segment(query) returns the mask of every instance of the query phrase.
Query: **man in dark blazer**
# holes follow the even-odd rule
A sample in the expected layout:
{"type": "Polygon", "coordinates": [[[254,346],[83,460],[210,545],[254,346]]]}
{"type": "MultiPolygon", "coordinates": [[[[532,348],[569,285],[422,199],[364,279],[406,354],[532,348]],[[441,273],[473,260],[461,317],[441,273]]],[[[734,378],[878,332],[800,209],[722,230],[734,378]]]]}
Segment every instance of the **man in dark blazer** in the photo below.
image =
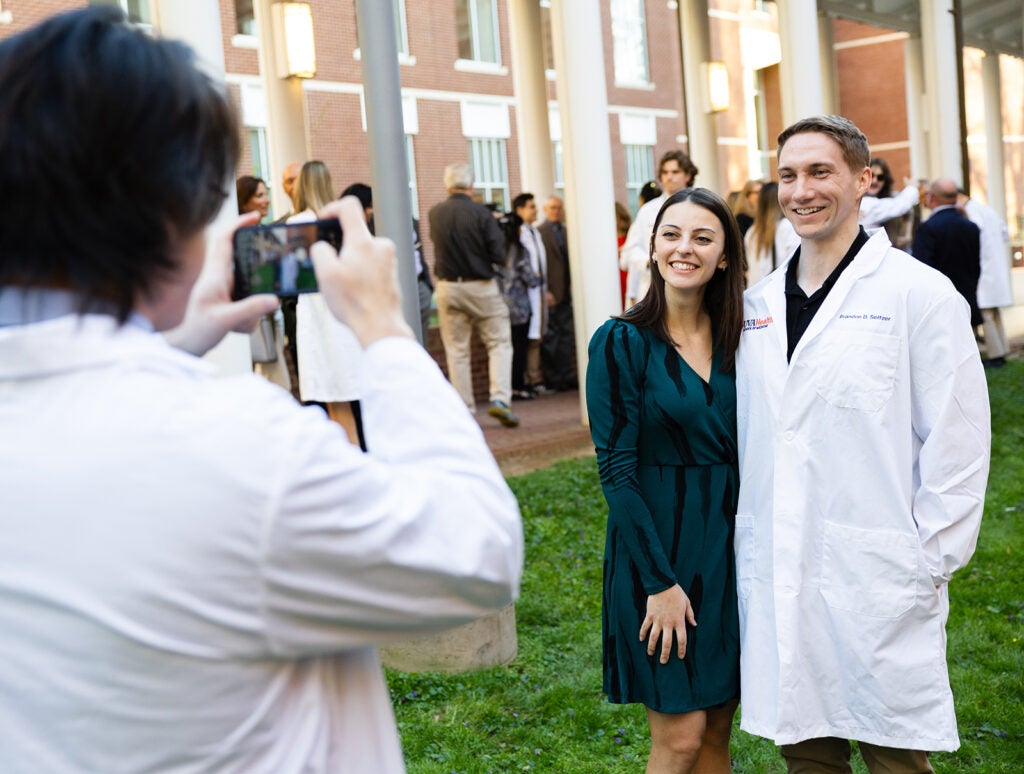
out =
{"type": "Polygon", "coordinates": [[[925,202],[931,211],[931,216],[918,227],[913,242],[913,255],[924,263],[946,275],[970,305],[972,325],[976,326],[982,324],[982,317],[977,304],[977,287],[980,275],[980,233],[978,227],[956,206],[958,189],[954,180],[947,178],[939,178],[932,182],[925,197],[925,202]]]}
{"type": "Polygon", "coordinates": [[[542,354],[544,381],[549,389],[558,390],[576,389],[578,383],[567,241],[564,220],[564,210],[562,198],[552,194],[543,206],[545,221],[537,228],[544,239],[548,258],[548,322],[542,345],[542,354]]]}

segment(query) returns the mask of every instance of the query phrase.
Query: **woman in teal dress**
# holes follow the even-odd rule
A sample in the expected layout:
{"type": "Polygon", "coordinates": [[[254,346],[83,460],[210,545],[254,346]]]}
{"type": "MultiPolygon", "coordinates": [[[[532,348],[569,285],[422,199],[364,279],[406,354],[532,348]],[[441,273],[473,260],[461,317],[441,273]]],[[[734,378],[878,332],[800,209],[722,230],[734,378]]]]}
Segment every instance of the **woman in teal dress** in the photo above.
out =
{"type": "Polygon", "coordinates": [[[647,708],[653,742],[646,772],[729,772],[729,735],[739,695],[739,640],[732,538],[738,488],[734,359],[742,323],[743,258],[738,226],[724,200],[706,189],[685,189],[668,198],[656,218],[651,243],[652,281],[647,296],[623,315],[605,322],[590,341],[587,377],[587,404],[603,490],[609,507],[603,589],[604,689],[612,703],[643,703],[647,708]]]}

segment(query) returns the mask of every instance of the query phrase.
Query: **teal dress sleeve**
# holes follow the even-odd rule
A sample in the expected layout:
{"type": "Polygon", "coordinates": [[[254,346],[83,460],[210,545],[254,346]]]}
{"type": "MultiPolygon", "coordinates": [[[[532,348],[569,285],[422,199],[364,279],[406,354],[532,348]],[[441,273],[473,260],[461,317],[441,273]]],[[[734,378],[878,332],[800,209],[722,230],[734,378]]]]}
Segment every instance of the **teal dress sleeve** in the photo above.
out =
{"type": "Polygon", "coordinates": [[[595,333],[589,345],[589,360],[586,378],[586,397],[592,439],[595,445],[600,481],[609,507],[608,533],[622,537],[645,591],[649,596],[673,587],[678,582],[656,531],[651,511],[641,492],[637,477],[639,454],[640,418],[642,409],[646,366],[650,353],[649,342],[634,325],[618,320],[609,320],[595,333]]]}

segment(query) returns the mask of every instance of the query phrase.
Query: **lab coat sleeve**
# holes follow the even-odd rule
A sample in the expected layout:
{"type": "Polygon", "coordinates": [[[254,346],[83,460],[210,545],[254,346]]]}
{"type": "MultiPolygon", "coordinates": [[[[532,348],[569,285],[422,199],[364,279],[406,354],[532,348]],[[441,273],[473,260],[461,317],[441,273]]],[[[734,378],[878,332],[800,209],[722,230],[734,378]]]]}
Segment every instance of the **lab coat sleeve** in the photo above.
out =
{"type": "Polygon", "coordinates": [[[608,534],[619,536],[625,544],[647,594],[654,594],[674,586],[677,582],[655,529],[652,515],[640,489],[637,477],[639,422],[646,345],[634,327],[623,322],[609,322],[596,332],[590,344],[586,383],[587,406],[602,487],[609,509],[608,534]]]}
{"type": "Polygon", "coordinates": [[[859,218],[862,225],[869,228],[880,226],[890,220],[907,214],[919,201],[919,192],[915,186],[909,185],[895,196],[884,198],[869,197],[865,196],[862,200],[859,218]]]}
{"type": "Polygon", "coordinates": [[[517,596],[524,547],[518,506],[485,443],[479,427],[427,353],[412,339],[392,338],[376,342],[365,351],[362,406],[369,453],[363,455],[345,439],[338,426],[307,410],[297,427],[275,501],[270,502],[264,562],[266,632],[271,652],[289,657],[382,643],[415,633],[450,628],[502,608],[517,596]]]}
{"type": "Polygon", "coordinates": [[[975,548],[983,510],[990,458],[990,418],[987,384],[972,332],[968,306],[959,294],[950,294],[925,314],[910,335],[913,429],[920,445],[917,471],[919,483],[913,498],[913,514],[929,571],[936,586],[947,582],[954,571],[966,564],[975,548]]]}

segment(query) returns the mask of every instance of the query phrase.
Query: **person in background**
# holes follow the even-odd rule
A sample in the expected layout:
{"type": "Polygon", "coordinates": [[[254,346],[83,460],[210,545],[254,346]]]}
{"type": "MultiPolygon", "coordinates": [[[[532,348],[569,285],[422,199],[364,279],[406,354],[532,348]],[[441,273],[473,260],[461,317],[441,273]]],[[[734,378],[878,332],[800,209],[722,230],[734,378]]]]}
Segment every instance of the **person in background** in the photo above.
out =
{"type": "Polygon", "coordinates": [[[867,193],[861,198],[860,211],[860,224],[870,230],[885,227],[890,235],[890,242],[904,250],[910,243],[911,235],[905,232],[905,228],[911,229],[913,220],[912,212],[920,200],[921,192],[917,183],[907,179],[903,190],[893,194],[892,187],[894,181],[888,165],[883,158],[870,159],[871,180],[867,193]],[[905,227],[903,219],[910,217],[910,226],[905,227]]]}
{"type": "Polygon", "coordinates": [[[794,123],[778,136],[779,202],[801,239],[799,250],[780,269],[746,291],[737,375],[740,487],[734,536],[741,634],[742,730],[775,740],[791,772],[850,772],[851,738],[871,773],[931,772],[928,750],[955,750],[959,743],[946,663],[947,583],[975,550],[990,462],[988,392],[965,302],[945,277],[892,246],[883,231],[868,234],[858,221],[860,202],[871,182],[867,138],[850,120],[839,116],[817,116],[794,123]]]}
{"type": "Polygon", "coordinates": [[[515,204],[513,200],[513,210],[501,222],[505,232],[507,253],[504,275],[502,281],[504,297],[509,308],[512,346],[512,400],[529,400],[536,397],[535,391],[528,388],[526,381],[527,357],[530,344],[529,333],[533,311],[530,293],[542,286],[542,279],[536,272],[531,261],[531,256],[525,246],[522,234],[523,221],[515,204]]]}
{"type": "Polygon", "coordinates": [[[627,308],[645,295],[650,279],[649,245],[653,232],[653,225],[662,204],[671,194],[694,185],[699,170],[686,153],[677,149],[664,153],[659,162],[659,181],[663,190],[661,196],[646,203],[639,210],[630,228],[621,252],[628,271],[626,301],[627,308]]]}
{"type": "MultiPolygon", "coordinates": [[[[916,204],[910,210],[889,220],[882,223],[893,245],[899,249],[908,250],[912,242],[914,227],[916,204]]],[[[893,197],[892,187],[894,183],[894,179],[888,163],[881,157],[871,158],[869,166],[872,174],[872,182],[865,197],[873,197],[877,199],[889,199],[893,197]]],[[[911,194],[906,193],[908,202],[911,194]]]]}
{"type": "Polygon", "coordinates": [[[489,209],[473,200],[473,171],[469,164],[457,163],[446,166],[443,180],[450,197],[431,208],[429,215],[430,234],[435,250],[436,295],[440,332],[445,350],[449,378],[471,412],[475,412],[476,405],[472,382],[470,343],[475,328],[488,352],[489,400],[488,414],[507,428],[518,427],[519,419],[510,408],[512,352],[509,311],[498,284],[506,256],[505,241],[497,220],[489,209]]]}
{"type": "MultiPolygon", "coordinates": [[[[275,222],[283,223],[297,211],[294,201],[295,186],[303,165],[300,161],[292,161],[287,164],[282,172],[282,177],[281,186],[285,196],[281,209],[284,213],[279,216],[275,222]]],[[[275,207],[275,212],[279,209],[275,207]]]]}
{"type": "MultiPolygon", "coordinates": [[[[367,445],[362,422],[359,400],[359,386],[362,369],[362,355],[358,341],[351,330],[332,315],[321,293],[304,293],[299,295],[296,312],[296,336],[299,394],[302,402],[324,404],[330,418],[343,426],[353,442],[365,449],[367,445]]],[[[294,197],[297,213],[286,220],[288,224],[316,221],[322,212],[335,198],[330,171],[322,161],[313,160],[303,164],[295,186],[294,197]]]]}
{"type": "Polygon", "coordinates": [[[240,176],[236,182],[236,190],[239,214],[244,214],[248,212],[258,212],[261,221],[268,216],[270,203],[266,185],[262,179],[250,176],[240,176]]]}
{"type": "Polygon", "coordinates": [[[972,328],[981,325],[983,320],[977,301],[977,292],[981,271],[981,240],[979,227],[969,219],[957,205],[958,189],[956,182],[949,178],[938,178],[929,185],[925,198],[925,204],[931,212],[927,220],[923,221],[916,231],[913,244],[913,254],[915,258],[945,275],[967,302],[971,310],[970,321],[972,328]]]}
{"type": "Polygon", "coordinates": [[[681,190],[666,199],[655,219],[650,251],[653,278],[646,296],[623,315],[605,322],[590,341],[586,396],[601,483],[609,508],[604,566],[603,616],[604,690],[612,703],[644,703],[651,733],[651,751],[646,770],[649,774],[730,772],[729,739],[739,692],[739,642],[735,572],[731,542],[737,490],[735,355],[742,324],[743,250],[738,228],[726,203],[713,192],[699,188],[681,190]]]}
{"type": "Polygon", "coordinates": [[[0,208],[0,486],[0,767],[6,772],[366,772],[398,774],[406,769],[377,646],[445,629],[503,609],[517,594],[524,546],[516,501],[461,401],[402,319],[392,245],[370,237],[355,199],[332,203],[320,214],[341,219],[346,238],[341,253],[320,242],[311,250],[318,281],[332,313],[345,320],[366,352],[365,402],[377,450],[363,455],[322,412],[301,407],[282,389],[250,374],[218,378],[200,357],[230,330],[247,330],[277,305],[274,296],[257,295],[232,303],[230,233],[207,248],[206,228],[224,208],[239,153],[240,127],[222,83],[212,82],[187,46],[144,33],[116,8],[94,7],[59,15],[0,42],[0,184],[7,206],[0,208]],[[146,174],[124,174],[99,197],[98,186],[116,169],[146,169],[146,174]],[[63,191],[59,209],[38,206],[63,191]]]}
{"type": "MultiPolygon", "coordinates": [[[[524,192],[514,198],[512,204],[513,211],[520,222],[520,241],[526,252],[533,275],[540,281],[526,289],[531,309],[527,333],[528,343],[525,372],[520,397],[525,393],[532,397],[536,396],[538,388],[544,388],[544,378],[541,366],[541,342],[547,327],[548,310],[555,305],[547,283],[549,260],[544,238],[533,225],[537,218],[537,206],[533,194],[524,192]]],[[[560,256],[556,254],[552,257],[557,260],[560,256]]],[[[513,372],[513,387],[516,378],[513,372]]]]}
{"type": "Polygon", "coordinates": [[[965,211],[967,216],[980,230],[980,256],[981,264],[976,299],[982,318],[985,354],[983,365],[988,368],[1005,366],[1010,347],[1001,316],[1000,307],[1013,306],[1010,242],[1007,224],[993,208],[970,197],[960,188],[958,194],[958,205],[965,211]]]}
{"type": "Polygon", "coordinates": [[[729,204],[736,218],[741,233],[744,237],[756,218],[759,196],[763,186],[763,180],[748,180],[735,198],[730,197],[729,204]]]}
{"type": "Polygon", "coordinates": [[[567,235],[566,231],[564,205],[560,197],[553,195],[546,200],[543,208],[545,221],[537,227],[547,251],[547,279],[548,296],[547,323],[542,342],[542,362],[543,380],[546,388],[557,391],[573,390],[578,387],[577,367],[572,298],[572,288],[567,235]]]}
{"type": "Polygon", "coordinates": [[[751,287],[786,261],[799,244],[799,238],[789,220],[784,217],[778,199],[778,183],[769,182],[763,184],[759,194],[757,212],[753,223],[744,238],[745,250],[747,262],[747,285],[751,287]]]}
{"type": "Polygon", "coordinates": [[[626,288],[628,272],[622,268],[621,255],[621,251],[622,247],[625,242],[629,227],[632,222],[632,217],[628,208],[616,200],[615,207],[617,242],[617,249],[619,270],[620,288],[620,302],[624,311],[626,288]]]}
{"type": "MultiPolygon", "coordinates": [[[[425,346],[429,327],[433,287],[422,254],[422,244],[419,232],[419,221],[413,217],[412,225],[413,235],[413,255],[415,267],[417,274],[417,286],[422,338],[425,346]]],[[[342,193],[342,197],[349,195],[355,196],[360,202],[363,207],[370,233],[375,235],[375,226],[373,210],[373,196],[371,187],[364,183],[359,182],[349,185],[342,193]]]]}

